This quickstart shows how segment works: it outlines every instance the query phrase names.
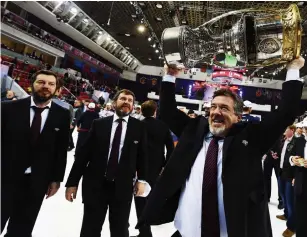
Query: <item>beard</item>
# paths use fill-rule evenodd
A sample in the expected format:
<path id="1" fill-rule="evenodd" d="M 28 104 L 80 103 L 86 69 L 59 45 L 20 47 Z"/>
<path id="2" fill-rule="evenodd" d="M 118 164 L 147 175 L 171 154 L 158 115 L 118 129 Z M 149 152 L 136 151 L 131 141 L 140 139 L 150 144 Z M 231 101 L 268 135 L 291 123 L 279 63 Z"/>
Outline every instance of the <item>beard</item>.
<path id="1" fill-rule="evenodd" d="M 210 120 L 209 121 L 209 129 L 211 133 L 215 136 L 223 136 L 225 134 L 226 130 L 226 129 L 225 125 L 224 125 L 220 127 L 213 127 Z"/>
<path id="2" fill-rule="evenodd" d="M 36 103 L 44 103 L 52 99 L 55 93 L 52 94 L 52 92 L 49 96 L 41 95 L 39 92 L 41 91 L 35 91 L 32 89 L 33 92 L 32 93 L 33 98 Z"/>
<path id="3" fill-rule="evenodd" d="M 123 117 L 127 116 L 131 114 L 132 110 L 130 110 L 127 112 L 122 110 L 122 105 L 121 107 L 117 107 L 116 106 L 115 111 L 118 117 Z"/>

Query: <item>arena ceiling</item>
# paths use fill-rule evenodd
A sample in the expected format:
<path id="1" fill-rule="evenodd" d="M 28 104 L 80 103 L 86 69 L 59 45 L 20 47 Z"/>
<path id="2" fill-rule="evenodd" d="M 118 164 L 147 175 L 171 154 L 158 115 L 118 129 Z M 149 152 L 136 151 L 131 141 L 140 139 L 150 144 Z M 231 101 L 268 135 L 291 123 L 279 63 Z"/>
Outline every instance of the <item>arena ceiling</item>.
<path id="1" fill-rule="evenodd" d="M 159 66 L 163 66 L 163 60 L 160 53 L 157 49 L 160 43 L 161 34 L 165 28 L 183 25 L 188 25 L 194 28 L 213 18 L 229 11 L 247 8 L 264 8 L 285 9 L 292 3 L 296 3 L 300 9 L 301 16 L 303 20 L 307 20 L 307 6 L 306 2 L 300 1 L 293 2 L 287 1 L 162 1 L 131 2 L 115 1 L 76 1 L 75 3 L 88 15 L 97 23 L 103 27 L 111 36 L 129 50 L 129 52 L 137 58 L 142 63 L 146 65 Z M 262 75 L 274 79 L 284 79 L 284 70 L 280 71 L 275 66 L 264 70 L 260 70 L 257 74 L 258 77 Z M 219 21 L 215 26 L 216 32 L 222 32 L 232 24 L 233 18 L 229 17 Z M 138 27 L 145 20 L 149 25 L 143 33 L 139 32 Z M 307 55 L 307 38 L 305 35 L 302 55 Z M 307 68 L 303 74 L 307 76 Z"/>

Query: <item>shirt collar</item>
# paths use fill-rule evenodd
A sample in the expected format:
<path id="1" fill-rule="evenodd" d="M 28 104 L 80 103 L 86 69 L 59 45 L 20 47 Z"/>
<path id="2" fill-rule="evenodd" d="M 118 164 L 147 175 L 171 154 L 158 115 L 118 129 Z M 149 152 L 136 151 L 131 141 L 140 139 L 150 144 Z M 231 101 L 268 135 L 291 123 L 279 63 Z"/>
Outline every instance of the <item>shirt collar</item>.
<path id="1" fill-rule="evenodd" d="M 293 138 L 293 135 L 291 138 L 287 138 L 286 141 L 291 142 Z"/>
<path id="2" fill-rule="evenodd" d="M 32 106 L 38 107 L 35 103 L 32 95 L 31 98 L 31 103 L 30 107 L 34 107 Z M 52 100 L 50 100 L 50 102 L 44 107 L 48 107 L 50 109 L 51 108 Z"/>
<path id="3" fill-rule="evenodd" d="M 206 142 L 207 141 L 213 138 L 215 136 L 210 132 L 208 133 L 207 134 L 205 138 Z M 220 141 L 225 139 L 223 138 L 221 138 Z"/>
<path id="4" fill-rule="evenodd" d="M 116 113 L 114 113 L 113 122 L 113 123 L 118 119 L 120 118 Z M 129 115 L 128 115 L 124 117 L 121 118 L 127 123 L 128 123 L 129 117 Z"/>

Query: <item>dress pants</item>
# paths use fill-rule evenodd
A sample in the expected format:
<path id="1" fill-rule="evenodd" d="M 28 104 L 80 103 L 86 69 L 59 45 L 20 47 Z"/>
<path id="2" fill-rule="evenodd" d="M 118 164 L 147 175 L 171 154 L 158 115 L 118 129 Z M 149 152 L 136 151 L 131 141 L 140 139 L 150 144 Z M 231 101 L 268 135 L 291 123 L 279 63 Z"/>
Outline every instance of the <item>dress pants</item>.
<path id="1" fill-rule="evenodd" d="M 306 224 L 307 216 L 307 189 L 306 191 L 302 191 L 306 193 L 304 195 L 304 193 L 300 195 L 296 195 L 295 204 L 296 223 L 296 237 L 306 237 L 307 235 L 307 228 Z"/>
<path id="2" fill-rule="evenodd" d="M 147 197 L 135 197 L 134 200 L 135 200 L 135 204 L 137 217 L 138 219 L 140 218 L 145 207 L 146 203 L 148 199 Z M 139 228 L 139 233 L 138 237 L 152 237 L 152 233 L 151 230 L 150 225 L 143 225 L 143 226 Z"/>
<path id="3" fill-rule="evenodd" d="M 105 184 L 104 185 L 103 196 L 100 203 L 98 205 L 94 205 L 91 203 L 84 203 L 84 211 L 83 220 L 80 237 L 100 237 L 102 229 L 105 219 L 108 208 L 109 208 L 109 217 L 110 229 L 111 237 L 129 237 L 129 219 L 131 207 L 132 195 L 130 200 L 122 200 L 122 198 L 115 195 L 115 182 L 104 180 Z"/>
<path id="4" fill-rule="evenodd" d="M 72 135 L 75 128 L 75 126 L 71 129 L 70 130 L 69 137 L 69 141 L 68 148 L 72 149 L 76 147 L 75 146 L 74 144 Z"/>
<path id="5" fill-rule="evenodd" d="M 10 196 L 10 197 L 5 193 L 6 191 L 2 189 L 1 198 L 1 208 L 2 206 L 1 215 L 1 233 L 4 228 L 7 221 L 9 220 L 7 230 L 5 237 L 30 237 L 32 233 L 35 223 L 43 201 L 47 188 L 46 186 L 46 190 L 35 190 L 35 188 L 31 188 L 31 175 L 25 175 L 23 179 L 23 183 L 19 186 L 18 194 L 16 193 Z"/>
<path id="6" fill-rule="evenodd" d="M 180 233 L 178 232 L 180 231 L 176 231 L 171 237 L 182 237 Z"/>
<path id="7" fill-rule="evenodd" d="M 294 205 L 294 198 L 295 200 L 294 193 L 294 187 L 292 186 L 292 182 L 289 180 L 279 177 L 278 184 L 279 182 L 279 188 L 283 202 L 284 206 L 284 214 L 287 219 L 287 228 L 294 232 L 296 231 L 296 227 L 295 215 L 294 210 L 295 212 Z"/>
<path id="8" fill-rule="evenodd" d="M 274 170 L 277 182 L 278 180 L 279 166 L 278 162 L 273 162 L 276 160 L 271 160 L 274 158 L 268 157 L 264 160 L 263 167 L 264 165 L 263 169 L 265 184 L 266 191 L 268 196 L 268 200 L 270 200 L 271 196 L 271 186 L 272 174 L 274 168 Z M 282 200 L 281 195 L 280 196 L 279 186 L 278 189 L 278 198 L 279 204 Z"/>

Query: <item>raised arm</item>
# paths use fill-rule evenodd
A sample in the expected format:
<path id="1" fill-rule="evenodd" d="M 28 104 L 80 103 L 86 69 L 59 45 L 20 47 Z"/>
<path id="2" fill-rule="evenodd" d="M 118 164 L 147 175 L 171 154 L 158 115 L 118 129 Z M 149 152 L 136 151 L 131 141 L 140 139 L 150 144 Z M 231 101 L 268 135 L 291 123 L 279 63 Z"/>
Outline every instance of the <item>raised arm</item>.
<path id="1" fill-rule="evenodd" d="M 174 134 L 179 137 L 190 119 L 185 113 L 177 109 L 175 97 L 175 85 L 176 75 L 180 72 L 175 69 L 166 68 L 166 74 L 163 78 L 160 93 L 160 114 L 161 118 L 169 127 Z"/>

